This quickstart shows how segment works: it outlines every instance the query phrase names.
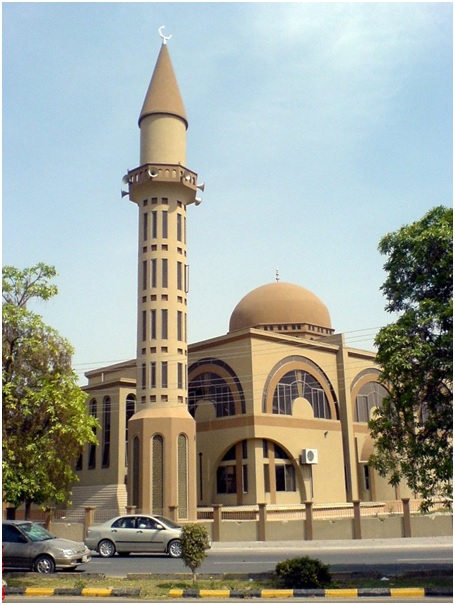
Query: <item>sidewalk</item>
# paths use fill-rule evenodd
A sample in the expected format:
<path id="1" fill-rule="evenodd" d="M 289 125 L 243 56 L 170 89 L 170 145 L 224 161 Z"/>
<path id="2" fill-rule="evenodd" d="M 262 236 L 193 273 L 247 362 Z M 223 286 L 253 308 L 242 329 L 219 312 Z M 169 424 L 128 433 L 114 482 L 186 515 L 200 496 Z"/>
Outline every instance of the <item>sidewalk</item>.
<path id="1" fill-rule="evenodd" d="M 234 551 L 251 549 L 260 550 L 286 549 L 292 552 L 298 551 L 331 550 L 341 550 L 380 549 L 385 547 L 392 548 L 400 548 L 413 547 L 417 545 L 424 545 L 428 547 L 449 547 L 453 546 L 453 536 L 439 536 L 437 537 L 407 538 L 375 539 L 346 540 L 281 541 L 266 541 L 262 542 L 258 541 L 242 542 L 212 542 L 212 550 L 223 551 L 234 550 Z"/>

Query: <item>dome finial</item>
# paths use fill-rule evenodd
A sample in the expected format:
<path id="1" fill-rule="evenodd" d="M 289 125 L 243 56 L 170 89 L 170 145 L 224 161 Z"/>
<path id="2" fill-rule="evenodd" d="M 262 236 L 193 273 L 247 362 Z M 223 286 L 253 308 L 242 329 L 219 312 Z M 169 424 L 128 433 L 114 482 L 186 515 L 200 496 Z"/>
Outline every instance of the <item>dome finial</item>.
<path id="1" fill-rule="evenodd" d="M 279 282 L 280 281 L 279 268 L 277 267 L 275 272 L 275 276 L 276 282 Z"/>
<path id="2" fill-rule="evenodd" d="M 163 24 L 158 30 L 160 35 L 163 41 L 163 44 L 166 45 L 167 41 L 168 40 L 172 38 L 172 34 L 167 36 L 164 35 L 162 31 L 163 30 L 165 26 Z"/>

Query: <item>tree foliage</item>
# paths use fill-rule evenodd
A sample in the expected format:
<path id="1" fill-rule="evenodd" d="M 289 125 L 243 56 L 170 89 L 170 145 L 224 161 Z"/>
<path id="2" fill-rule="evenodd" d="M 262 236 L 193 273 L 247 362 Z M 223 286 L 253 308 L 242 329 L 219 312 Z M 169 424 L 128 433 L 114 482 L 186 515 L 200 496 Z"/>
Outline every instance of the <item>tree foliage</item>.
<path id="1" fill-rule="evenodd" d="M 453 234 L 451 209 L 440 206 L 431 210 L 420 220 L 382 238 L 379 245 L 380 252 L 388 257 L 384 267 L 388 277 L 381 288 L 387 300 L 386 310 L 397 315 L 396 321 L 382 328 L 376 336 L 377 360 L 382 368 L 382 381 L 390 393 L 370 422 L 371 435 L 376 439 L 376 448 L 370 462 L 382 476 L 387 476 L 392 485 L 397 485 L 403 477 L 411 489 L 423 499 L 422 508 L 427 511 L 432 501 L 443 498 L 449 504 L 452 498 L 453 405 L 452 399 L 453 353 Z"/>
<path id="2" fill-rule="evenodd" d="M 32 502 L 39 505 L 64 502 L 68 499 L 71 483 L 78 479 L 73 470 L 74 463 L 85 444 L 95 440 L 93 429 L 95 420 L 87 414 L 85 403 L 86 396 L 77 384 L 77 378 L 71 367 L 72 346 L 58 332 L 44 323 L 41 317 L 27 309 L 27 302 L 32 298 L 48 299 L 57 293 L 57 288 L 48 281 L 57 274 L 54 268 L 40 263 L 34 267 L 21 271 L 13 267 L 4 267 L 3 275 L 2 380 L 3 410 L 2 434 L 3 442 L 3 499 L 16 507 L 25 502 L 28 510 Z"/>
<path id="3" fill-rule="evenodd" d="M 182 559 L 185 565 L 191 569 L 194 583 L 196 576 L 196 571 L 207 556 L 207 551 L 210 547 L 210 543 L 207 530 L 204 525 L 196 524 L 188 524 L 183 527 L 181 540 L 182 542 Z"/>

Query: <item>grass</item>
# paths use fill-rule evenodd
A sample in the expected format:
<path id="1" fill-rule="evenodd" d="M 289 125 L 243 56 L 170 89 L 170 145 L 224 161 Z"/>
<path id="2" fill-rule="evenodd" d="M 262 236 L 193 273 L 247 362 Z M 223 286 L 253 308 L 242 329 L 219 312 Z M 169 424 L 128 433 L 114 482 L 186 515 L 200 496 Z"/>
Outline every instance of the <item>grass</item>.
<path id="1" fill-rule="evenodd" d="M 266 589 L 280 588 L 276 579 L 247 580 L 243 579 L 200 579 L 193 585 L 192 580 L 168 579 L 133 579 L 113 577 L 102 578 L 85 576 L 76 577 L 72 574 L 59 573 L 51 576 L 28 573 L 21 574 L 17 573 L 12 574 L 4 573 L 4 578 L 7 582 L 9 587 L 32 588 L 70 588 L 80 590 L 84 588 L 103 588 L 140 589 L 140 598 L 151 599 L 167 599 L 170 589 L 215 590 L 238 590 L 246 593 Z M 391 577 L 386 580 L 380 578 L 362 577 L 349 580 L 337 578 L 334 573 L 332 583 L 326 588 L 409 588 L 452 587 L 452 579 L 450 575 L 444 576 L 407 578 L 403 577 Z"/>

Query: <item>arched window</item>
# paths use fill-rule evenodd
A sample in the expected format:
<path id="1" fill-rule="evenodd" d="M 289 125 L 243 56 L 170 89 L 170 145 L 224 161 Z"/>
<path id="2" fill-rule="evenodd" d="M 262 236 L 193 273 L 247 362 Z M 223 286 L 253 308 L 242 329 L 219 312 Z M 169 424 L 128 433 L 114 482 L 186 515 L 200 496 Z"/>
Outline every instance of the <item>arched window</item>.
<path id="1" fill-rule="evenodd" d="M 140 490 L 140 478 L 139 474 L 140 466 L 140 444 L 139 439 L 136 435 L 133 440 L 133 465 L 132 488 L 132 506 L 139 506 Z"/>
<path id="2" fill-rule="evenodd" d="M 195 408 L 198 400 L 209 400 L 214 404 L 216 411 L 216 416 L 219 417 L 234 415 L 235 411 L 234 400 L 229 386 L 225 380 L 213 372 L 205 372 L 192 381 L 190 385 L 189 394 L 190 411 Z"/>
<path id="3" fill-rule="evenodd" d="M 152 442 L 152 512 L 156 514 L 163 514 L 164 502 L 164 441 L 162 435 L 154 435 Z"/>
<path id="4" fill-rule="evenodd" d="M 183 434 L 178 435 L 178 514 L 179 518 L 183 519 L 188 517 L 188 475 L 187 471 L 188 467 L 187 437 Z"/>
<path id="5" fill-rule="evenodd" d="M 370 420 L 372 409 L 381 407 L 384 398 L 388 396 L 388 393 L 385 387 L 381 384 L 377 382 L 371 381 L 362 386 L 356 398 L 355 415 L 355 421 L 367 423 Z"/>
<path id="6" fill-rule="evenodd" d="M 292 406 L 295 399 L 299 397 L 304 398 L 311 404 L 315 418 L 331 418 L 329 404 L 325 393 L 321 384 L 312 375 L 305 371 L 301 370 L 294 370 L 285 374 L 279 381 L 275 389 L 273 399 L 272 410 L 274 414 L 279 414 L 292 415 Z"/>
<path id="7" fill-rule="evenodd" d="M 136 402 L 136 395 L 129 393 L 126 399 L 125 412 L 125 465 L 128 466 L 128 425 L 129 419 L 133 416 L 135 412 Z"/>
<path id="8" fill-rule="evenodd" d="M 96 469 L 96 443 L 92 443 L 89 447 L 88 469 Z M 96 418 L 97 416 L 97 403 L 96 399 L 92 399 L 90 403 L 90 415 Z M 96 426 L 92 429 L 95 436 L 96 436 L 97 432 Z"/>
<path id="9" fill-rule="evenodd" d="M 248 443 L 246 439 L 233 445 L 224 455 L 217 469 L 217 493 L 222 494 L 230 494 L 237 493 L 239 488 L 241 488 L 241 493 L 248 493 L 248 466 L 247 462 L 248 456 Z M 239 472 L 242 475 L 239 477 Z"/>
<path id="10" fill-rule="evenodd" d="M 102 421 L 103 438 L 102 461 L 102 468 L 108 468 L 110 464 L 110 449 L 111 427 L 111 400 L 109 396 L 105 396 L 103 400 Z"/>
<path id="11" fill-rule="evenodd" d="M 264 470 L 264 478 L 265 492 L 271 492 L 271 481 L 270 472 L 274 473 L 272 477 L 275 483 L 275 490 L 278 492 L 296 492 L 296 478 L 294 465 L 286 452 L 281 446 L 268 440 L 263 440 Z"/>
<path id="12" fill-rule="evenodd" d="M 222 417 L 245 413 L 246 409 L 244 396 L 240 381 L 233 370 L 226 363 L 221 360 L 213 358 L 204 358 L 191 365 L 188 371 L 189 381 L 188 387 L 189 399 L 189 410 L 194 418 L 198 402 L 206 400 L 212 403 L 215 408 L 217 417 Z"/>

